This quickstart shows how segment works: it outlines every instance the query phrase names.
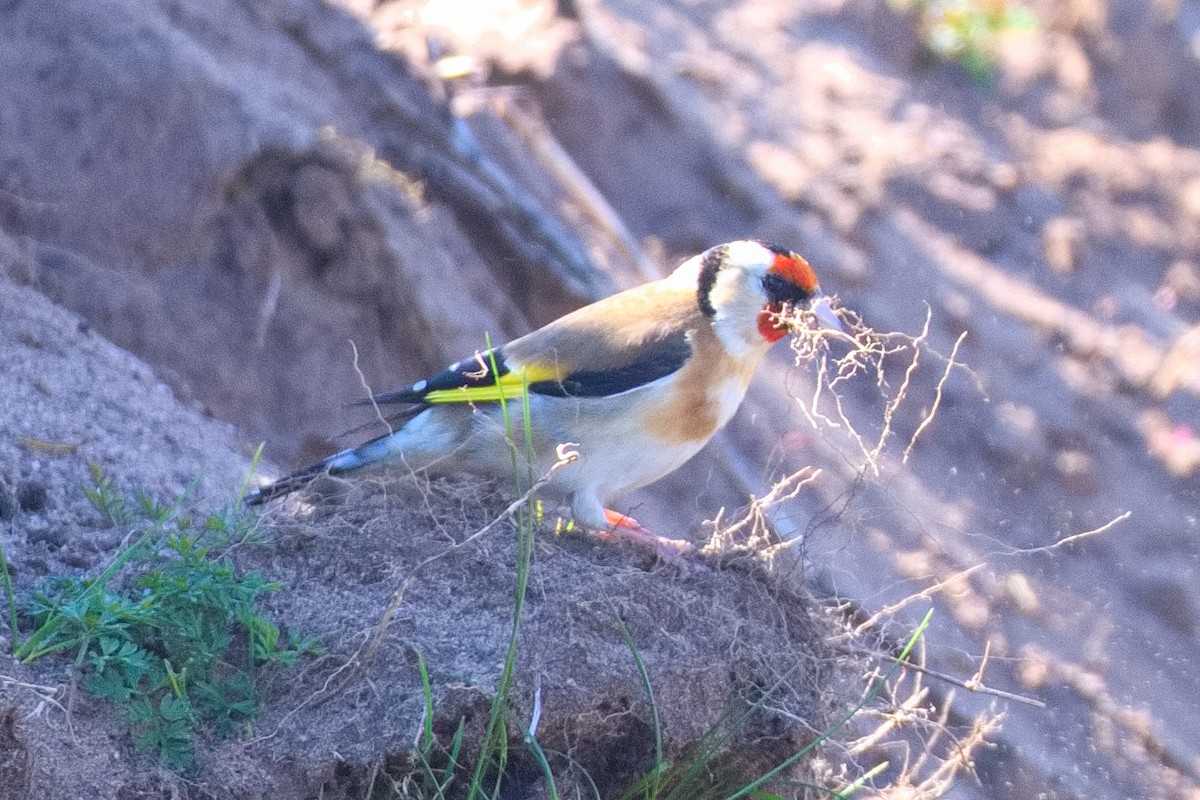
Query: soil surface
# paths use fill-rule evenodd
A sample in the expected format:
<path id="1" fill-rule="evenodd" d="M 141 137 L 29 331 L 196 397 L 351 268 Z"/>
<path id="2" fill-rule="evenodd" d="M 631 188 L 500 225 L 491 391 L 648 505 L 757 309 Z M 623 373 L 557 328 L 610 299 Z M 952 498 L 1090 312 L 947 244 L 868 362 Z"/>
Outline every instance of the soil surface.
<path id="1" fill-rule="evenodd" d="M 949 797 L 1200 798 L 1200 677 L 1200 230 L 1200 17 L 1191 3 L 1030 3 L 1038 24 L 1002 35 L 989 84 L 925 52 L 919 20 L 890 2 L 509 2 L 484 11 L 462 2 L 17 2 L 0 5 L 0 224 L 3 234 L 5 359 L 24 359 L 29 383 L 0 395 L 6 545 L 23 571 L 90 568 L 120 544 L 105 530 L 55 545 L 69 507 L 75 528 L 88 513 L 74 493 L 94 460 L 134 484 L 176 491 L 201 474 L 197 498 L 226 503 L 244 479 L 251 442 L 266 441 L 269 462 L 296 465 L 330 451 L 334 435 L 364 422 L 345 408 L 367 390 L 405 384 L 480 347 L 483 332 L 502 342 L 616 288 L 637 284 L 713 243 L 753 235 L 804 251 L 830 291 L 874 329 L 920 335 L 929 349 L 907 380 L 905 353 L 889 358 L 882 385 L 870 374 L 838 385 L 849 428 L 810 424 L 813 371 L 781 347 L 729 429 L 683 470 L 628 499 L 625 509 L 655 528 L 703 540 L 722 507 L 727 520 L 780 477 L 812 464 L 821 476 L 768 514 L 819 592 L 851 599 L 868 616 L 923 591 L 927 595 L 894 614 L 896 632 L 937 609 L 924 644 L 931 669 L 1043 702 L 1045 708 L 931 683 L 961 723 L 996 707 L 1005 721 Z M 378 578 L 358 578 L 375 609 L 358 629 L 331 611 L 329 626 L 347 636 L 372 627 L 395 586 L 391 564 L 421 556 L 420 544 L 395 544 Z M 634 555 L 565 544 L 544 561 L 625 571 Z M 103 366 L 140 377 L 117 398 L 174 393 L 154 407 L 105 401 Z M 371 558 L 349 546 L 329 564 L 325 584 L 364 569 Z M 35 777 L 36 751 L 6 746 L 0 768 Z M 0 743 L 29 740 L 31 723 L 0 709 Z M 401 490 L 362 503 L 381 518 L 408 513 Z M 38 327 L 39 293 L 80 316 Z M 414 733 L 398 729 L 354 757 L 361 766 Z M 314 564 L 297 555 L 279 565 L 296 584 Z M 115 775 L 118 746 L 105 743 L 93 755 Z M 390 677 L 411 687 L 412 668 Z"/>

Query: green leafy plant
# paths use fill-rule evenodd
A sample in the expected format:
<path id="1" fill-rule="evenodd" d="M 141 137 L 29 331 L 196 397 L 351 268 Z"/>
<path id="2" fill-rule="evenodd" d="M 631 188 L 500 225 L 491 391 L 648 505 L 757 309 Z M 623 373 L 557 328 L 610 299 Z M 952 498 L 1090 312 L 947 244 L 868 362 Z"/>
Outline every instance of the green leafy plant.
<path id="1" fill-rule="evenodd" d="M 199 725 L 210 724 L 219 736 L 228 736 L 238 725 L 252 721 L 258 712 L 260 682 L 270 668 L 293 666 L 301 654 L 318 650 L 314 640 L 286 635 L 256 607 L 261 596 L 281 587 L 255 572 L 238 574 L 228 550 L 253 539 L 253 522 L 233 506 L 207 517 L 201 526 L 175 513 L 183 497 L 167 506 L 145 495 L 126 497 L 100 470 L 92 468 L 93 485 L 84 491 L 92 504 L 114 522 L 132 523 L 140 513 L 149 526 L 95 578 L 57 577 L 25 604 L 35 630 L 18 645 L 14 617 L 14 657 L 27 662 L 61 651 L 75 652 L 74 664 L 88 693 L 118 704 L 134 731 L 139 747 L 156 753 L 171 767 L 184 769 L 191 761 L 194 736 Z"/>
<path id="2" fill-rule="evenodd" d="M 915 19 L 923 46 L 936 58 L 958 62 L 977 82 L 986 83 L 991 80 L 995 67 L 997 49 L 1000 37 L 1008 32 L 1036 27 L 1037 21 L 1032 10 L 1026 6 L 1010 0 L 890 0 L 893 7 L 912 15 Z"/>
<path id="3" fill-rule="evenodd" d="M 93 486 L 83 488 L 84 494 L 95 509 L 100 512 L 106 523 L 112 527 L 133 523 L 134 515 L 125 498 L 111 478 L 104 474 L 100 466 L 90 462 L 88 466 Z"/>

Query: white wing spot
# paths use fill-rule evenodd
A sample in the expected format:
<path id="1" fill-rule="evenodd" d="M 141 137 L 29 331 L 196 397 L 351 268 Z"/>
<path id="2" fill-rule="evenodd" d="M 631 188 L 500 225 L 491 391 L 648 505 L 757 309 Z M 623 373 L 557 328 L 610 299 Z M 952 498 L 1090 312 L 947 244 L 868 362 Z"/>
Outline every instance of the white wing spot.
<path id="1" fill-rule="evenodd" d="M 428 380 L 420 380 L 412 385 L 411 390 L 417 392 L 424 392 L 428 385 Z"/>

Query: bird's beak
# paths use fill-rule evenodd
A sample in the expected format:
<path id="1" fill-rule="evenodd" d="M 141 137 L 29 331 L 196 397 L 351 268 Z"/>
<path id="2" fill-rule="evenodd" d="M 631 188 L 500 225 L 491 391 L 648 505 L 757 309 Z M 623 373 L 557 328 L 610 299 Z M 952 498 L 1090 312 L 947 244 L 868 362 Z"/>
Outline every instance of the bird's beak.
<path id="1" fill-rule="evenodd" d="M 809 310 L 817 319 L 821 324 L 824 329 L 839 331 L 844 333 L 845 329 L 831 304 L 830 299 L 826 296 L 820 296 L 810 304 Z"/>

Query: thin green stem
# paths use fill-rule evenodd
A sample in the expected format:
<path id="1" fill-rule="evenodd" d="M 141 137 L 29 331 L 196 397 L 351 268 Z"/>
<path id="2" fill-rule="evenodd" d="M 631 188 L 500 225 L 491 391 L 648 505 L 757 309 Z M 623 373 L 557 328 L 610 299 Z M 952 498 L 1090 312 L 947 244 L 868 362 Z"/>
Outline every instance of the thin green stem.
<path id="1" fill-rule="evenodd" d="M 19 635 L 17 625 L 17 613 L 14 588 L 2 542 L 0 540 L 0 578 L 3 582 L 9 613 L 9 621 L 12 653 L 15 657 L 18 647 Z"/>
<path id="2" fill-rule="evenodd" d="M 516 574 L 512 623 L 504 664 L 490 712 L 488 724 L 468 792 L 468 800 L 472 800 L 484 792 L 484 782 L 488 768 L 495 767 L 495 776 L 491 794 L 498 794 L 507 759 L 507 716 L 508 700 L 515 673 L 518 639 L 532 558 L 533 528 L 533 517 L 527 504 L 518 515 Z M 525 483 L 517 454 L 513 424 L 504 392 L 500 385 L 499 369 L 489 337 L 484 339 L 489 353 L 491 370 L 497 385 L 501 414 L 511 447 L 513 474 L 518 495 L 523 494 Z M 531 469 L 533 461 L 532 426 L 530 414 L 528 384 L 523 382 L 521 397 L 523 405 L 523 438 L 526 456 Z"/>

